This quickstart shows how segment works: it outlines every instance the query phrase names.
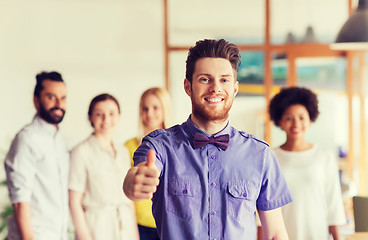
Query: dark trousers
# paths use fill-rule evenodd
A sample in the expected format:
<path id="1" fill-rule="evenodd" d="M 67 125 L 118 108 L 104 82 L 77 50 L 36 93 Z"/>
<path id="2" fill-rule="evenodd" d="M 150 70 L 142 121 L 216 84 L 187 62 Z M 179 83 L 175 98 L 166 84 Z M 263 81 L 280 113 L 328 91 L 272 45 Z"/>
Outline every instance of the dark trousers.
<path id="1" fill-rule="evenodd" d="M 160 240 L 159 235 L 158 237 L 157 229 L 155 228 L 146 227 L 141 225 L 138 225 L 139 235 L 140 236 L 140 240 Z"/>

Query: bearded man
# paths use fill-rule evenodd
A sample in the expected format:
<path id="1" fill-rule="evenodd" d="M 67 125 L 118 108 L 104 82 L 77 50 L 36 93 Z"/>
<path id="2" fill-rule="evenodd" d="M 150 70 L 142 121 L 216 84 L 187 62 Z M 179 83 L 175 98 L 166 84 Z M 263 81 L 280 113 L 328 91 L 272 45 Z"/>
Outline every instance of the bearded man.
<path id="1" fill-rule="evenodd" d="M 37 82 L 34 91 L 34 105 L 37 112 L 32 122 L 26 126 L 15 136 L 5 160 L 5 168 L 10 199 L 13 205 L 13 214 L 8 220 L 8 240 L 32 239 L 43 240 L 57 239 L 62 240 L 67 240 L 68 212 L 68 191 L 67 184 L 69 168 L 69 153 L 64 139 L 61 135 L 58 125 L 63 119 L 66 107 L 66 87 L 61 75 L 57 72 L 41 72 L 36 77 Z"/>
<path id="2" fill-rule="evenodd" d="M 134 154 L 135 167 L 130 169 L 124 181 L 123 188 L 127 196 L 135 201 L 152 197 L 153 205 L 152 210 L 161 240 L 218 239 L 232 239 L 243 240 L 256 239 L 255 211 L 258 209 L 264 232 L 265 239 L 288 239 L 284 225 L 280 207 L 291 202 L 292 198 L 278 164 L 267 143 L 262 141 L 251 135 L 231 127 L 229 123 L 229 114 L 234 98 L 238 91 L 237 70 L 240 64 L 240 54 L 237 46 L 221 39 L 198 41 L 194 47 L 190 48 L 186 64 L 186 77 L 184 81 L 184 88 L 192 103 L 192 113 L 184 123 L 165 130 L 156 130 L 144 138 L 141 145 Z"/>

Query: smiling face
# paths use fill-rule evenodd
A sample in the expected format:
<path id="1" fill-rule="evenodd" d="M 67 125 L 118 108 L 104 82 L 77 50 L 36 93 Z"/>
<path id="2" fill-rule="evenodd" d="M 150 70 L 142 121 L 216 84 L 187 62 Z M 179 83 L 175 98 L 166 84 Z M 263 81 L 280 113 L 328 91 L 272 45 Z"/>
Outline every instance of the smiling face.
<path id="1" fill-rule="evenodd" d="M 157 129 L 162 128 L 164 128 L 164 114 L 163 107 L 159 98 L 152 94 L 148 94 L 150 95 L 145 96 L 142 102 L 140 113 L 144 128 L 145 128 L 150 132 Z"/>
<path id="2" fill-rule="evenodd" d="M 64 116 L 66 107 L 66 96 L 67 90 L 64 82 L 61 82 L 49 80 L 44 80 L 42 83 L 43 88 L 38 98 L 36 95 L 34 98 L 34 103 L 37 110 L 38 114 L 42 119 L 51 124 L 56 125 L 61 122 Z"/>
<path id="3" fill-rule="evenodd" d="M 89 119 L 94 129 L 94 134 L 97 135 L 111 135 L 115 129 L 119 121 L 120 117 L 120 115 L 118 107 L 116 103 L 112 100 L 107 100 L 101 101 L 96 103 L 89 117 Z"/>
<path id="4" fill-rule="evenodd" d="M 293 140 L 304 139 L 305 133 L 306 131 L 309 127 L 311 123 L 310 117 L 308 112 L 304 105 L 298 104 L 294 104 L 296 105 L 292 105 L 286 109 L 280 121 L 279 122 L 279 126 L 280 126 L 282 130 L 284 130 L 287 136 L 287 139 Z"/>
<path id="5" fill-rule="evenodd" d="M 223 58 L 200 58 L 195 65 L 195 70 L 193 74 L 192 83 L 191 83 L 186 79 L 184 83 L 186 93 L 191 97 L 192 105 L 192 113 L 194 117 L 203 122 L 218 121 L 227 121 L 228 117 L 228 113 L 231 108 L 234 98 L 238 90 L 238 83 L 235 78 L 235 71 L 228 60 Z"/>

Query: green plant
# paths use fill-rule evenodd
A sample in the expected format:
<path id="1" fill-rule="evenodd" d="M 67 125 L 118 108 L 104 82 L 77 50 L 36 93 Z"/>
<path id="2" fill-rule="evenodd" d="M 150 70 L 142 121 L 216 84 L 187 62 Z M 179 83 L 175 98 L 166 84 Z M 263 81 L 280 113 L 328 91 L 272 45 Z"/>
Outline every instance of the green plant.
<path id="1" fill-rule="evenodd" d="M 13 212 L 13 208 L 11 204 L 10 203 L 4 207 L 0 213 L 0 236 L 4 236 L 3 237 L 4 240 L 6 239 L 7 231 L 7 219 L 11 216 Z M 6 186 L 6 180 L 4 180 L 0 182 L 0 186 Z"/>

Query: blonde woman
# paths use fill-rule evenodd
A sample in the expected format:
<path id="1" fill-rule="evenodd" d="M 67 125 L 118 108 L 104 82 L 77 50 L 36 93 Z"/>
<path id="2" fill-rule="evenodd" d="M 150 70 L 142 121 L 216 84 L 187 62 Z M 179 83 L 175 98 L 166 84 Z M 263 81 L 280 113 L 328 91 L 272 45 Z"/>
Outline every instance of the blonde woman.
<path id="1" fill-rule="evenodd" d="M 121 188 L 121 184 L 130 166 L 129 151 L 124 147 L 113 143 L 112 136 L 119 121 L 120 117 L 120 109 L 118 101 L 112 96 L 108 94 L 102 94 L 95 97 L 90 104 L 88 114 L 89 120 L 93 128 L 93 133 L 85 140 L 72 149 L 71 154 L 71 158 L 69 182 L 69 202 L 72 219 L 75 227 L 77 240 L 135 240 L 139 239 L 134 210 L 134 204 L 124 194 Z"/>
<path id="2" fill-rule="evenodd" d="M 139 122 L 140 136 L 129 140 L 124 144 L 129 148 L 132 159 L 135 151 L 141 143 L 142 137 L 157 129 L 163 129 L 169 127 L 168 123 L 170 120 L 170 98 L 168 92 L 163 88 L 150 88 L 143 93 L 140 100 Z M 145 200 L 143 201 L 135 202 L 137 220 L 140 238 L 142 240 L 159 240 L 154 219 L 152 215 L 152 204 L 151 200 Z"/>

